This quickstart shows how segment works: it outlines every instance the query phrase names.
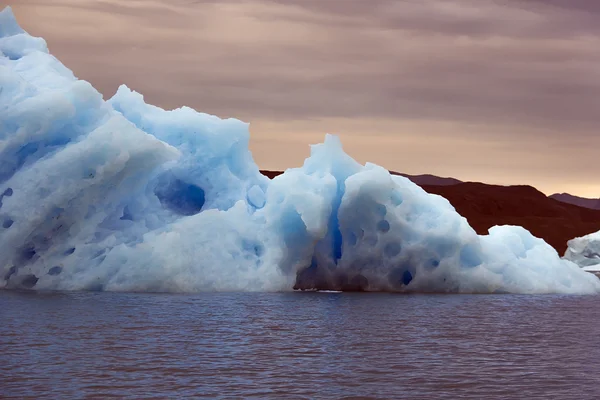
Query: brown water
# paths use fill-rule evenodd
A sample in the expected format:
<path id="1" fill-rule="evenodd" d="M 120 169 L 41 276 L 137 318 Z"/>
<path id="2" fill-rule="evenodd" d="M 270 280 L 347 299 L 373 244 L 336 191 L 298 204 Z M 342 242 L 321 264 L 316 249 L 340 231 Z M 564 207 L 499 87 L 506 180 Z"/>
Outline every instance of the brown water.
<path id="1" fill-rule="evenodd" d="M 600 399 L 600 320 L 599 297 L 488 295 L 417 295 L 297 293 L 279 294 L 220 294 L 174 295 L 96 293 L 27 293 L 0 291 L 0 397 L 7 398 L 264 398 L 296 398 L 525 399 Z"/>

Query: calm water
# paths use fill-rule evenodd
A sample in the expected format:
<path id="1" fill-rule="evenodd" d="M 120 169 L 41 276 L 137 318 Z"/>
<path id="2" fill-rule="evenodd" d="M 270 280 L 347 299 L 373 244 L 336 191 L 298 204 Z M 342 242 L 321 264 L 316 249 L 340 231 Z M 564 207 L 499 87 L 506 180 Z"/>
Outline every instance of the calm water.
<path id="1" fill-rule="evenodd" d="M 181 398 L 330 398 L 493 399 L 600 399 L 600 298 L 556 296 L 491 296 L 291 293 L 287 294 L 222 294 L 174 295 L 94 293 L 61 293 L 47 294 L 0 291 L 0 398 Z"/>

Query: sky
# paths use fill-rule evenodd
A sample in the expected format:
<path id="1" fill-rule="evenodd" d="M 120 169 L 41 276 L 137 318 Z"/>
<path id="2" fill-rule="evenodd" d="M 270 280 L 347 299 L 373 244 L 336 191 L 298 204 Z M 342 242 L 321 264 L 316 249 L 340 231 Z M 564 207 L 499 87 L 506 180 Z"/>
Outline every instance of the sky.
<path id="1" fill-rule="evenodd" d="M 346 151 L 360 162 L 373 162 L 392 170 L 413 174 L 426 173 L 497 184 L 529 184 L 546 193 L 565 192 L 590 197 L 600 197 L 600 175 L 597 168 L 600 119 L 600 0 L 44 0 L 0 0 L 0 6 L 11 5 L 21 26 L 33 35 L 46 38 L 50 51 L 80 78 L 91 82 L 108 100 L 122 83 L 143 94 L 147 102 L 169 109 L 186 105 L 224 118 L 234 117 L 250 123 L 251 147 L 255 161 L 262 169 L 283 169 L 300 166 L 309 153 L 309 145 L 321 142 L 327 132 L 340 135 Z"/>

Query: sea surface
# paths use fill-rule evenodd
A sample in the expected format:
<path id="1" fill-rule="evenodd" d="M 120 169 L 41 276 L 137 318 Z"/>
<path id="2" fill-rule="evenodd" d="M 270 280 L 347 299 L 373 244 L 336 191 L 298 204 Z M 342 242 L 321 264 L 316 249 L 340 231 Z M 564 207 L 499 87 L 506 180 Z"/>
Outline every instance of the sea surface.
<path id="1" fill-rule="evenodd" d="M 465 295 L 409 295 L 350 293 L 203 294 L 191 295 L 157 294 L 0 292 L 0 398 L 40 398 L 57 399 L 82 398 L 161 398 L 221 398 L 326 399 L 352 398 L 409 399 L 599 399 L 600 393 L 600 297 L 589 296 Z"/>

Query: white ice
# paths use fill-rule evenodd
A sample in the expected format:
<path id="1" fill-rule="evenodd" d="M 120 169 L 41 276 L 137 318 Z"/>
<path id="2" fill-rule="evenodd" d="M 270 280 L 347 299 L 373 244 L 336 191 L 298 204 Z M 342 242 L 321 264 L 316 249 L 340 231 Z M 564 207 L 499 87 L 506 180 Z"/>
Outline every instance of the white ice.
<path id="1" fill-rule="evenodd" d="M 360 165 L 345 153 L 337 136 L 327 135 L 323 144 L 316 144 L 302 167 L 289 170 L 271 181 L 261 175 L 248 149 L 248 125 L 236 119 L 223 119 L 184 108 L 168 111 L 146 104 L 142 96 L 124 86 L 108 101 L 49 54 L 44 39 L 31 37 L 19 27 L 9 7 L 0 12 L 0 287 L 42 290 L 183 291 L 277 291 L 294 289 L 485 293 L 562 293 L 585 294 L 600 292 L 600 281 L 571 262 L 560 258 L 553 248 L 521 227 L 493 227 L 487 236 L 479 236 L 443 197 L 428 194 L 404 177 L 393 176 L 375 164 Z"/>
<path id="2" fill-rule="evenodd" d="M 596 232 L 585 236 L 572 239 L 568 242 L 568 247 L 565 253 L 564 258 L 573 262 L 580 266 L 583 270 L 591 272 L 600 272 L 600 232 Z"/>

